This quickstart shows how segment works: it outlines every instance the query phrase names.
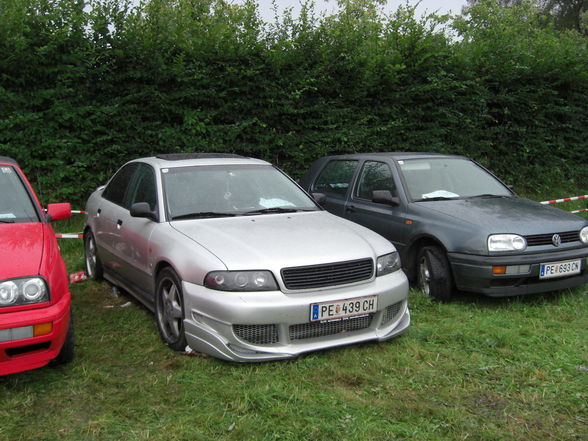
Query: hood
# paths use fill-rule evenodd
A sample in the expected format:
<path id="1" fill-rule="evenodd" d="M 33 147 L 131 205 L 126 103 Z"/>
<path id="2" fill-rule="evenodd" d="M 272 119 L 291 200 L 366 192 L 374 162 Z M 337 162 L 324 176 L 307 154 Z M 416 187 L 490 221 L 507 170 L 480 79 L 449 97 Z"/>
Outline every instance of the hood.
<path id="1" fill-rule="evenodd" d="M 285 214 L 274 214 L 171 222 L 172 227 L 201 245 L 221 260 L 229 270 L 261 269 L 282 268 L 354 260 L 370 257 L 375 260 L 378 254 L 394 251 L 391 244 L 376 234 L 364 228 L 323 211 L 314 212 Z"/>
<path id="2" fill-rule="evenodd" d="M 517 197 L 489 197 L 457 200 L 421 202 L 416 203 L 423 209 L 432 210 L 461 221 L 477 225 L 490 233 L 510 233 L 523 235 L 544 234 L 580 230 L 583 226 L 588 224 L 584 219 L 553 207 L 542 205 L 540 203 Z"/>
<path id="3" fill-rule="evenodd" d="M 0 280 L 19 277 L 38 275 L 43 252 L 44 224 L 37 222 L 35 223 L 26 223 L 0 224 Z"/>

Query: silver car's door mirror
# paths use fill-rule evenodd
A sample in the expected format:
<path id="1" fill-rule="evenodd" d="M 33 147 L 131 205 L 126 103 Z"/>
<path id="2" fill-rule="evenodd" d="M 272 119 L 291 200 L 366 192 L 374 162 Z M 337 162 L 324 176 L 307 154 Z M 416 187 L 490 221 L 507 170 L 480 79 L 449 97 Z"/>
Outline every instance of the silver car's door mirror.
<path id="1" fill-rule="evenodd" d="M 320 205 L 320 206 L 324 206 L 324 205 L 326 201 L 326 195 L 322 193 L 312 193 L 312 196 L 316 203 Z"/>
<path id="2" fill-rule="evenodd" d="M 372 193 L 372 201 L 377 203 L 381 203 L 393 206 L 400 206 L 400 200 L 398 197 L 392 196 L 392 193 L 388 190 L 374 190 Z"/>
<path id="3" fill-rule="evenodd" d="M 130 214 L 132 217 L 145 218 L 150 219 L 157 222 L 157 217 L 156 213 L 152 211 L 148 203 L 146 202 L 139 202 L 134 204 L 130 208 Z"/>

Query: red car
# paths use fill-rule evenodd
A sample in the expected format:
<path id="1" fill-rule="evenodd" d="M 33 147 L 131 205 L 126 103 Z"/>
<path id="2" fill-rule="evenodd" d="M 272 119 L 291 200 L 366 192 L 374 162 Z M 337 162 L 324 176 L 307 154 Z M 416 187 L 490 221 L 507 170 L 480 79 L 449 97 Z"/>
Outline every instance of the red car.
<path id="1" fill-rule="evenodd" d="M 60 254 L 54 232 L 50 222 L 71 217 L 70 204 L 49 204 L 46 214 L 30 184 L 15 160 L 0 156 L 0 376 L 42 367 L 53 360 L 64 363 L 73 358 L 73 327 L 71 317 L 71 301 L 65 264 Z"/>

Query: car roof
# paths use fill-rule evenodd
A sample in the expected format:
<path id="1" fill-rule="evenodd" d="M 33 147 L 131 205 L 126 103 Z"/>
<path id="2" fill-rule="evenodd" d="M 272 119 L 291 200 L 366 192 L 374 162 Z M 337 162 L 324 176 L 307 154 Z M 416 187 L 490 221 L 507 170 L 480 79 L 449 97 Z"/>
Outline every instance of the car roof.
<path id="1" fill-rule="evenodd" d="M 376 152 L 374 153 L 358 153 L 339 155 L 324 157 L 330 159 L 379 159 L 390 158 L 394 160 L 424 159 L 431 158 L 466 158 L 461 155 L 424 152 Z"/>
<path id="2" fill-rule="evenodd" d="M 0 156 L 0 163 L 10 164 L 19 166 L 18 165 L 17 161 L 9 157 L 4 156 Z"/>
<path id="3" fill-rule="evenodd" d="M 175 154 L 163 154 L 151 157 L 140 158 L 129 162 L 144 162 L 156 168 L 169 168 L 195 166 L 214 165 L 249 165 L 253 164 L 264 165 L 272 165 L 268 162 L 253 158 L 249 158 L 235 154 L 219 153 L 177 153 Z"/>

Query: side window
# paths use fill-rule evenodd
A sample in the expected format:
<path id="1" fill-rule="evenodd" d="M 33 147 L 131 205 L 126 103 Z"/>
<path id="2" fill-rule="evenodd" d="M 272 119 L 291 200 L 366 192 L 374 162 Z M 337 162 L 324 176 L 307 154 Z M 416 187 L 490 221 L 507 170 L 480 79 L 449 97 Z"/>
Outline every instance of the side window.
<path id="1" fill-rule="evenodd" d="M 120 206 L 124 206 L 125 195 L 132 177 L 136 170 L 139 164 L 137 163 L 132 163 L 127 165 L 126 165 L 116 173 L 104 190 L 102 196 L 106 199 Z"/>
<path id="2" fill-rule="evenodd" d="M 340 195 L 344 196 L 346 194 L 351 181 L 358 164 L 358 160 L 339 160 L 331 162 L 323 169 L 315 182 L 313 189 L 315 191 L 333 195 Z"/>
<path id="3" fill-rule="evenodd" d="M 157 204 L 156 182 L 154 170 L 149 166 L 145 164 L 140 164 L 138 169 L 134 176 L 130 186 L 130 190 L 127 195 L 124 205 L 125 208 L 130 208 L 134 203 L 143 202 L 147 202 L 149 205 L 151 210 L 155 211 Z"/>
<path id="4" fill-rule="evenodd" d="M 372 192 L 375 190 L 389 190 L 393 196 L 397 196 L 397 192 L 389 165 L 383 162 L 367 161 L 364 165 L 357 185 L 355 191 L 354 196 L 360 199 L 372 200 Z"/>

